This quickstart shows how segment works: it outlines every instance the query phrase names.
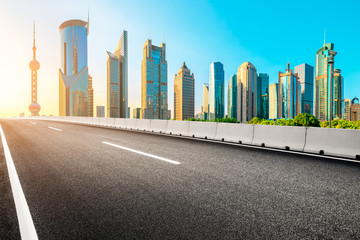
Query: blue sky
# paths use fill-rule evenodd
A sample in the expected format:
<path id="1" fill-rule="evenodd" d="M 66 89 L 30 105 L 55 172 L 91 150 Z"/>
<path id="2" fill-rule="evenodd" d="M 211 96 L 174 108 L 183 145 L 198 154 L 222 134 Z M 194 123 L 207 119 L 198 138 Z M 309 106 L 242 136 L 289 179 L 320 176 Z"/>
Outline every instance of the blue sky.
<path id="1" fill-rule="evenodd" d="M 39 102 L 42 107 L 42 114 L 58 114 L 59 25 L 64 21 L 71 19 L 87 19 L 87 10 L 90 9 L 90 32 L 88 40 L 89 71 L 94 80 L 95 96 L 95 105 L 106 105 L 106 51 L 114 51 L 123 30 L 127 30 L 129 38 L 129 101 L 131 107 L 140 107 L 140 94 L 142 47 L 150 32 L 153 44 L 158 45 L 165 39 L 167 46 L 169 108 L 173 111 L 173 87 L 174 75 L 185 60 L 188 67 L 195 75 L 196 101 L 196 113 L 200 111 L 202 103 L 202 82 L 208 82 L 209 65 L 213 60 L 224 63 L 226 88 L 230 77 L 244 61 L 248 61 L 254 64 L 259 73 L 269 73 L 271 83 L 277 82 L 278 71 L 284 71 L 289 58 L 292 67 L 305 62 L 314 66 L 316 52 L 324 43 L 324 27 L 326 31 L 326 42 L 335 43 L 335 49 L 338 53 L 335 59 L 335 67 L 341 69 L 345 80 L 345 98 L 360 96 L 360 63 L 355 50 L 359 37 L 360 18 L 358 12 L 360 1 L 191 1 L 187 0 L 159 1 L 79 1 L 73 2 L 68 0 L 55 2 L 42 0 L 26 1 L 8 1 L 0 0 L 0 32 L 5 33 L 1 41 L 0 52 L 3 56 L 0 61 L 0 85 L 9 87 L 0 89 L 0 116 L 22 112 L 27 113 L 30 96 L 30 72 L 28 64 L 32 57 L 32 19 L 37 21 L 37 52 L 41 67 L 39 73 Z M 23 102 L 12 101 L 14 111 L 8 110 L 9 101 L 4 101 L 4 96 L 8 98 L 18 98 L 25 95 Z M 4 82 L 10 77 L 18 84 L 12 85 Z"/>

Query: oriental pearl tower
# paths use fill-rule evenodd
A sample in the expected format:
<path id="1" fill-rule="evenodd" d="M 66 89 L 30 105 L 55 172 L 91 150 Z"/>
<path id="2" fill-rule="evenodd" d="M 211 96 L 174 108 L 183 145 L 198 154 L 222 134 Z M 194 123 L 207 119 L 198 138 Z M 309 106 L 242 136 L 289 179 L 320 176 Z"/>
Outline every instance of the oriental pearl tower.
<path id="1" fill-rule="evenodd" d="M 37 71 L 38 71 L 40 67 L 40 63 L 36 60 L 36 55 L 35 36 L 35 22 L 34 20 L 33 26 L 34 30 L 33 31 L 33 60 L 31 60 L 29 66 L 31 70 L 31 103 L 29 106 L 29 111 L 31 112 L 31 116 L 39 116 L 40 106 L 37 102 Z"/>

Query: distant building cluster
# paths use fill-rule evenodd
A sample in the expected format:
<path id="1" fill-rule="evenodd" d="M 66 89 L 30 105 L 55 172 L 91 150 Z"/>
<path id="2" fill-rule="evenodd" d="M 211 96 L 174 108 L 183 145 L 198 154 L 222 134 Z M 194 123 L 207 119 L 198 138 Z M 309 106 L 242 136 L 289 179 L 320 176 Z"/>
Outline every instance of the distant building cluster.
<path id="1" fill-rule="evenodd" d="M 306 113 L 313 114 L 321 121 L 329 121 L 335 119 L 346 119 L 354 121 L 359 118 L 358 101 L 356 97 L 352 100 L 348 99 L 344 99 L 344 79 L 341 74 L 341 70 L 334 68 L 334 58 L 337 53 L 334 50 L 334 44 L 329 43 L 324 45 L 316 52 L 315 77 L 315 87 L 314 84 L 314 67 L 304 63 L 297 66 L 293 70 L 288 62 L 284 73 L 279 71 L 278 76 L 278 82 L 273 84 L 269 85 L 269 75 L 265 73 L 261 73 L 257 74 L 257 70 L 254 65 L 249 62 L 245 62 L 238 68 L 237 73 L 232 75 L 229 80 L 227 93 L 228 113 L 227 117 L 236 119 L 240 122 L 245 123 L 256 117 L 265 119 L 292 118 L 301 113 Z M 204 84 L 203 99 L 203 105 L 200 113 L 195 116 L 204 120 L 225 117 L 224 110 L 224 76 L 223 65 L 219 62 L 214 62 L 210 64 L 209 84 Z"/>
<path id="2" fill-rule="evenodd" d="M 184 61 L 174 78 L 174 120 L 185 120 L 193 117 L 206 120 L 211 120 L 227 117 L 236 119 L 240 122 L 245 123 L 256 117 L 266 119 L 293 118 L 300 113 L 314 114 L 320 121 L 328 121 L 334 119 L 343 119 L 356 121 L 360 119 L 360 107 L 358 98 L 351 99 L 344 99 L 344 79 L 339 68 L 335 68 L 334 59 L 337 54 L 332 43 L 324 44 L 315 54 L 315 68 L 305 63 L 295 66 L 293 70 L 288 62 L 284 72 L 279 71 L 277 83 L 269 85 L 269 73 L 259 73 L 254 65 L 245 61 L 229 79 L 226 99 L 224 65 L 219 61 L 211 63 L 209 69 L 209 81 L 203 84 L 203 103 L 200 113 L 195 114 L 195 77 Z M 94 100 L 93 77 L 89 74 L 87 38 L 89 33 L 89 21 L 75 20 L 69 20 L 62 23 L 59 28 L 60 38 L 59 97 L 59 116 L 94 116 Z M 162 43 L 158 46 L 153 45 L 151 39 L 147 39 L 143 46 L 143 58 L 141 62 L 141 108 L 134 108 L 132 112 L 132 118 L 151 119 L 171 119 L 171 113 L 168 107 L 168 77 L 166 53 L 166 44 Z M 130 109 L 128 99 L 128 31 L 123 31 L 114 52 L 106 51 L 107 85 L 107 106 L 96 106 L 96 117 L 123 118 L 130 118 Z M 40 65 L 36 58 L 35 35 L 35 23 L 34 32 L 33 59 L 30 63 L 32 92 L 29 109 L 32 116 L 39 116 L 40 106 L 37 102 L 37 75 Z M 227 98 L 227 106 L 224 105 Z"/>

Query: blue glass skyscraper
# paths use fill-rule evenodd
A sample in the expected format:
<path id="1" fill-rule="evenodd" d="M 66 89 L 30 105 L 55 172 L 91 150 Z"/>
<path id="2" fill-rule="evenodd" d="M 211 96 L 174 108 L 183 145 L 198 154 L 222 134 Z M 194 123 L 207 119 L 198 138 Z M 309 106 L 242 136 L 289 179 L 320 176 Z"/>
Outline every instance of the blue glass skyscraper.
<path id="1" fill-rule="evenodd" d="M 230 78 L 228 85 L 228 117 L 236 119 L 237 117 L 237 75 L 235 74 L 233 74 Z"/>
<path id="2" fill-rule="evenodd" d="M 258 111 L 257 115 L 259 118 L 268 119 L 269 117 L 269 75 L 265 73 L 261 73 L 258 75 L 257 84 L 257 98 L 258 96 L 257 105 L 258 103 L 257 110 Z"/>
<path id="3" fill-rule="evenodd" d="M 314 68 L 311 66 L 305 63 L 302 64 L 294 67 L 295 74 L 298 74 L 298 79 L 301 85 L 301 111 L 302 113 L 306 113 L 313 114 L 313 106 L 314 84 Z"/>
<path id="4" fill-rule="evenodd" d="M 210 64 L 209 77 L 209 120 L 213 120 L 217 118 L 223 118 L 224 116 L 224 106 L 225 108 L 224 99 L 224 73 L 223 64 L 220 62 L 213 62 Z"/>
<path id="5" fill-rule="evenodd" d="M 60 58 L 59 81 L 59 116 L 87 116 L 89 111 L 88 100 L 88 83 L 87 48 L 88 22 L 80 20 L 70 20 L 61 24 L 59 28 L 60 34 Z"/>

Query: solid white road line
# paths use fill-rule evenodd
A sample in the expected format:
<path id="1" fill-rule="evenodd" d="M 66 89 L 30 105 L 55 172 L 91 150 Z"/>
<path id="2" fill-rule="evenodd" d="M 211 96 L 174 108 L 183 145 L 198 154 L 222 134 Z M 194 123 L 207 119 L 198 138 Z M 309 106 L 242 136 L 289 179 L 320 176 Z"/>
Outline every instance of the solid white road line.
<path id="1" fill-rule="evenodd" d="M 115 147 L 125 150 L 129 151 L 146 156 L 160 160 L 177 165 L 181 163 L 173 160 L 172 160 L 161 157 L 154 155 L 146 153 L 140 151 L 125 147 L 111 143 L 104 141 L 101 143 L 106 144 Z"/>
<path id="2" fill-rule="evenodd" d="M 11 186 L 14 200 L 18 219 L 20 232 L 22 240 L 37 240 L 38 238 L 33 221 L 31 216 L 30 211 L 23 192 L 17 173 L 15 167 L 3 130 L 0 123 L 0 131 L 7 165 L 9 176 Z"/>
<path id="3" fill-rule="evenodd" d="M 58 131 L 62 131 L 64 130 L 60 129 L 48 126 L 49 129 L 52 129 Z"/>

